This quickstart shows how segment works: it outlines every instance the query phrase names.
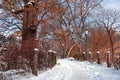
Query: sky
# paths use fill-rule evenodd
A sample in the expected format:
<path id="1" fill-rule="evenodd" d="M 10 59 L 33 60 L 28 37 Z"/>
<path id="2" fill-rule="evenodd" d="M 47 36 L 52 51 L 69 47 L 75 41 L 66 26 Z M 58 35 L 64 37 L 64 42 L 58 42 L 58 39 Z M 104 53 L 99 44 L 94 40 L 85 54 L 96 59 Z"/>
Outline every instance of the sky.
<path id="1" fill-rule="evenodd" d="M 104 0 L 103 2 L 103 6 L 108 9 L 120 9 L 120 0 Z"/>

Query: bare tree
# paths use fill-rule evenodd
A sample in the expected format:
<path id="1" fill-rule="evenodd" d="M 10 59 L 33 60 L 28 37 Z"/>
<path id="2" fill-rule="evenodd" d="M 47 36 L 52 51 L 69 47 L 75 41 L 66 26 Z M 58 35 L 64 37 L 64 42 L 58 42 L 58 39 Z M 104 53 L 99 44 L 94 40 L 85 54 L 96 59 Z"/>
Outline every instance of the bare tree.
<path id="1" fill-rule="evenodd" d="M 69 31 L 70 33 L 71 31 L 71 41 L 72 39 L 74 43 L 71 47 L 75 44 L 79 47 L 81 53 L 82 49 L 82 44 L 83 46 L 82 41 L 83 41 L 82 39 L 84 30 L 88 27 L 89 20 L 88 22 L 88 20 L 91 15 L 92 11 L 94 11 L 99 5 L 100 7 L 100 3 L 103 1 L 101 0 L 64 0 L 64 4 L 67 8 L 64 15 L 62 16 L 62 20 L 61 25 L 65 27 L 65 29 Z"/>
<path id="2" fill-rule="evenodd" d="M 115 50 L 114 45 L 116 41 L 115 35 L 115 31 L 120 27 L 117 26 L 119 23 L 120 18 L 119 11 L 115 10 L 102 10 L 95 16 L 97 16 L 95 20 L 96 20 L 96 21 L 99 26 L 103 26 L 105 29 L 108 35 L 110 45 L 111 45 L 110 49 L 112 54 L 112 63 L 114 60 L 114 48 Z"/>
<path id="3" fill-rule="evenodd" d="M 3 10 L 5 14 L 2 14 L 5 16 L 1 16 L 1 18 L 0 20 L 4 23 L 1 25 L 5 26 L 1 29 L 3 29 L 7 32 L 14 29 L 17 30 L 21 30 L 22 34 L 21 52 L 20 50 L 20 52 L 23 57 L 30 59 L 32 62 L 31 58 L 33 54 L 34 51 L 33 50 L 38 47 L 38 35 L 40 39 L 41 38 L 47 38 L 48 40 L 52 39 L 54 40 L 58 40 L 61 45 L 61 50 L 62 50 L 66 53 L 64 53 L 67 57 L 67 51 L 68 53 L 70 49 L 75 43 L 79 48 L 81 52 L 82 42 L 82 35 L 86 27 L 88 27 L 89 20 L 88 22 L 89 15 L 90 17 L 93 11 L 99 6 L 102 0 L 73 0 L 75 1 L 64 0 L 60 1 L 56 0 L 47 0 L 43 1 L 39 0 L 29 0 L 31 1 L 25 0 L 19 0 L 21 1 L 15 0 L 12 1 L 8 0 L 4 0 L 3 3 Z M 39 32 L 40 34 L 37 33 Z"/>
<path id="4" fill-rule="evenodd" d="M 34 68 L 32 65 L 33 65 L 34 49 L 34 48 L 38 48 L 39 45 L 38 44 L 37 29 L 39 32 L 38 27 L 39 26 L 41 26 L 43 19 L 44 18 L 44 19 L 50 17 L 53 14 L 51 13 L 55 14 L 60 13 L 62 9 L 60 8 L 63 8 L 59 6 L 62 5 L 56 0 L 48 0 L 44 1 L 38 0 L 12 0 L 14 1 L 7 0 L 3 0 L 3 12 L 4 10 L 5 14 L 2 14 L 6 16 L 1 16 L 1 19 L 0 19 L 3 23 L 4 27 L 2 27 L 5 31 L 10 32 L 11 30 L 14 31 L 13 29 L 17 27 L 17 29 L 20 29 L 22 33 L 21 49 L 20 50 L 18 55 L 22 56 L 22 57 L 27 59 L 27 60 L 30 64 L 31 69 L 32 67 L 32 72 Z M 45 18 L 43 17 L 45 16 Z M 4 24 L 5 22 L 5 26 Z M 19 24 L 21 25 L 18 25 Z"/>

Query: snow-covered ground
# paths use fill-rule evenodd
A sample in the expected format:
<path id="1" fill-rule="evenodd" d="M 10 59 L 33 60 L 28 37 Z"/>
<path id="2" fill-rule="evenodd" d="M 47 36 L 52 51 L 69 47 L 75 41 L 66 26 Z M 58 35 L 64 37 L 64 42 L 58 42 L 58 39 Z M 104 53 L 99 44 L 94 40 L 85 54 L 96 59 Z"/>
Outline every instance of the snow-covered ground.
<path id="1" fill-rule="evenodd" d="M 30 76 L 28 79 L 28 77 L 26 78 L 22 77 L 22 78 L 18 80 L 120 80 L 120 71 L 115 70 L 112 68 L 107 68 L 106 65 L 99 65 L 95 63 L 84 62 L 74 61 L 76 60 L 65 59 L 62 59 L 58 60 L 58 63 L 61 63 L 56 65 L 54 65 L 56 66 L 51 69 L 49 69 L 49 70 L 39 74 L 36 78 L 36 76 Z"/>

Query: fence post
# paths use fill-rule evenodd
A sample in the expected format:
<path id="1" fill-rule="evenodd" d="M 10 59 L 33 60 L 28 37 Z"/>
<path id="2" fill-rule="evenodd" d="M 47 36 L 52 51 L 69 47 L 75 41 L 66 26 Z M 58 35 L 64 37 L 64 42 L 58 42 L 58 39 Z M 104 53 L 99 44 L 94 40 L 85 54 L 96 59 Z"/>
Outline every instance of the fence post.
<path id="1" fill-rule="evenodd" d="M 111 67 L 110 58 L 110 51 L 107 51 L 107 67 Z"/>
<path id="2" fill-rule="evenodd" d="M 54 66 L 56 63 L 56 52 L 52 50 L 49 50 L 48 52 L 50 56 L 49 55 L 50 61 L 49 66 L 50 68 Z"/>
<path id="3" fill-rule="evenodd" d="M 83 57 L 83 61 L 87 60 L 84 58 L 86 57 L 85 54 L 87 53 L 83 52 L 82 57 Z"/>
<path id="4" fill-rule="evenodd" d="M 88 56 L 89 54 L 88 59 L 91 63 L 92 61 L 92 53 L 90 52 L 89 51 Z"/>
<path id="5" fill-rule="evenodd" d="M 56 63 L 56 52 L 55 51 L 51 52 L 53 53 L 53 65 L 52 65 L 53 67 Z"/>
<path id="6" fill-rule="evenodd" d="M 48 62 L 50 69 L 52 66 L 52 50 L 50 50 L 48 51 L 49 57 L 49 64 Z"/>
<path id="7" fill-rule="evenodd" d="M 97 53 L 97 63 L 100 64 L 101 63 L 100 60 L 100 52 L 99 51 L 95 52 Z"/>
<path id="8" fill-rule="evenodd" d="M 37 76 L 37 72 L 38 62 L 38 49 L 36 48 L 34 48 L 34 52 L 33 65 L 33 69 L 32 73 L 36 76 Z"/>

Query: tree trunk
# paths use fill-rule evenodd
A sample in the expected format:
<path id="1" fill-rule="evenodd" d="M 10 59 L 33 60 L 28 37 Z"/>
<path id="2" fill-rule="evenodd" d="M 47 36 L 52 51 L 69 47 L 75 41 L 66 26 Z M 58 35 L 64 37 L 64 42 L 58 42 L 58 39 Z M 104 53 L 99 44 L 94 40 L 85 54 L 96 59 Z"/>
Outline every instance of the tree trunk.
<path id="1" fill-rule="evenodd" d="M 110 53 L 107 53 L 107 67 L 111 67 L 110 55 Z"/>
<path id="2" fill-rule="evenodd" d="M 33 52 L 34 54 L 34 48 L 38 47 L 37 46 L 36 42 L 37 42 L 36 36 L 37 30 L 37 21 L 38 23 L 36 11 L 35 7 L 31 5 L 26 5 L 28 6 L 25 6 L 24 10 L 23 21 L 22 36 L 22 52 L 25 52 L 24 56 L 25 54 L 25 58 L 26 57 L 30 56 Z"/>
<path id="3" fill-rule="evenodd" d="M 34 68 L 33 64 L 34 50 L 34 48 L 38 48 L 36 36 L 37 32 L 37 22 L 38 24 L 37 16 L 39 15 L 36 14 L 36 10 L 35 6 L 31 5 L 28 5 L 24 7 L 23 20 L 22 36 L 21 51 L 21 53 L 22 57 L 23 57 L 29 61 L 30 62 L 30 66 L 32 69 L 33 72 L 33 66 Z"/>

